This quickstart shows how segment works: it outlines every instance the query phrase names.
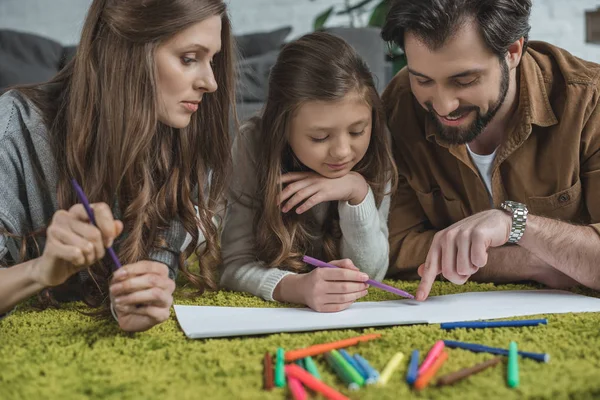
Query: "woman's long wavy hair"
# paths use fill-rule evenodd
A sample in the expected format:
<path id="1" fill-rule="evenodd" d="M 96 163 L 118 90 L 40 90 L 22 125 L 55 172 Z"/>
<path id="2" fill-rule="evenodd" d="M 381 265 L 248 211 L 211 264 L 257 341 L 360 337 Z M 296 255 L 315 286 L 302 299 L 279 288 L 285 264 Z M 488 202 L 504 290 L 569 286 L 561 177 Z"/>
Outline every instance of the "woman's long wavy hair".
<path id="1" fill-rule="evenodd" d="M 366 155 L 353 169 L 364 177 L 372 189 L 378 206 L 386 193 L 386 184 L 392 182 L 392 188 L 396 187 L 397 172 L 391 152 L 391 147 L 382 104 L 369 68 L 352 47 L 341 38 L 325 32 L 314 32 L 284 46 L 270 74 L 268 96 L 259 126 L 261 137 L 261 154 L 257 157 L 259 210 L 256 215 L 255 226 L 256 249 L 259 257 L 271 267 L 278 267 L 294 271 L 305 270 L 301 257 L 307 253 L 321 256 L 328 260 L 339 259 L 341 235 L 337 202 L 330 202 L 324 224 L 317 227 L 312 211 L 299 215 L 295 213 L 282 213 L 277 203 L 278 195 L 282 189 L 279 179 L 283 173 L 308 170 L 295 156 L 288 142 L 288 131 L 296 112 L 303 104 L 313 101 L 338 101 L 347 95 L 359 94 L 372 109 L 372 135 Z M 322 234 L 322 248 L 311 248 L 311 242 Z"/>
<path id="2" fill-rule="evenodd" d="M 147 259 L 151 253 L 166 248 L 165 232 L 173 221 L 179 221 L 192 237 L 192 241 L 178 258 L 180 270 L 200 291 L 216 288 L 215 270 L 220 261 L 218 229 L 212 221 L 218 211 L 230 167 L 229 115 L 234 111 L 234 51 L 229 20 L 225 4 L 220 0 L 94 0 L 87 14 L 76 56 L 49 84 L 19 88 L 41 111 L 48 129 L 58 171 L 57 201 L 60 208 L 67 209 L 78 201 L 69 180 L 76 177 L 91 202 L 105 202 L 117 208 L 124 225 L 124 234 L 117 241 L 118 255 L 123 265 Z M 181 31 L 212 16 L 220 16 L 222 21 L 222 51 L 215 55 L 213 62 L 218 91 L 205 95 L 189 126 L 178 130 L 158 122 L 157 78 L 154 57 L 157 47 Z M 76 276 L 51 292 L 76 290 L 90 306 L 106 305 L 111 268 L 110 261 L 97 263 L 89 269 L 95 284 L 84 289 Z M 190 271 L 184 261 L 196 251 L 199 261 L 199 271 Z M 198 229 L 204 234 L 206 244 L 197 251 Z M 198 198 L 199 218 L 194 207 L 194 198 Z M 47 290 L 45 298 L 50 302 L 54 298 Z M 22 246 L 31 245 L 31 240 L 22 240 Z"/>

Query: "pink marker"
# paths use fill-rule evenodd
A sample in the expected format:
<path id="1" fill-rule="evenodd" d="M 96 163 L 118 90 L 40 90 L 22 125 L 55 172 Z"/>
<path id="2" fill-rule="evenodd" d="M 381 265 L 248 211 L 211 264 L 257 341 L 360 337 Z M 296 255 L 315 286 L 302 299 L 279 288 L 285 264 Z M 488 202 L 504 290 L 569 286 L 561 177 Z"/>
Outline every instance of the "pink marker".
<path id="1" fill-rule="evenodd" d="M 434 345 L 429 352 L 421 365 L 418 370 L 419 375 L 423 374 L 435 361 L 441 353 L 445 346 L 443 341 L 439 339 Z"/>
<path id="2" fill-rule="evenodd" d="M 288 375 L 287 377 L 288 381 L 288 386 L 294 400 L 306 400 L 307 398 L 307 394 L 301 382 L 296 378 L 292 376 Z"/>

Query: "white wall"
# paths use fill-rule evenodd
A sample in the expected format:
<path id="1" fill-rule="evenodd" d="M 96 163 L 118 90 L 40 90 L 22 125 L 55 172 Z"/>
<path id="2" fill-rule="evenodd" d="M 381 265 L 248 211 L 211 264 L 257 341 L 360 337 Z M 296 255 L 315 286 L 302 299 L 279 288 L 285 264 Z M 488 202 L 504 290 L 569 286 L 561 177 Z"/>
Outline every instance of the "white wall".
<path id="1" fill-rule="evenodd" d="M 0 28 L 8 28 L 27 31 L 44 35 L 59 41 L 64 44 L 72 44 L 77 42 L 84 16 L 92 0 L 0 0 Z M 585 11 L 595 9 L 600 6 L 600 0 L 533 0 L 531 39 L 548 41 L 566 49 L 580 57 L 600 63 L 600 45 L 585 44 Z M 269 30 L 285 25 L 290 25 L 294 28 L 290 38 L 297 37 L 312 30 L 312 26 L 315 16 L 332 5 L 344 3 L 342 0 L 224 0 L 229 4 L 235 33 L 246 33 L 254 31 Z M 349 20 L 345 17 L 336 17 L 331 20 L 332 24 L 345 24 Z"/>
<path id="2" fill-rule="evenodd" d="M 549 42 L 565 49 L 577 56 L 595 62 L 600 63 L 600 44 L 589 44 L 585 42 L 586 37 L 585 20 L 585 11 L 596 10 L 600 5 L 600 0 L 533 0 L 534 6 L 532 10 L 530 40 L 541 40 Z"/>
<path id="3" fill-rule="evenodd" d="M 65 45 L 75 44 L 79 41 L 80 33 L 91 0 L 0 0 L 0 28 L 10 29 L 38 34 L 58 41 Z"/>
<path id="4" fill-rule="evenodd" d="M 600 63 L 600 45 L 585 44 L 585 11 L 595 9 L 600 6 L 600 0 L 533 0 L 533 7 L 531 19 L 532 32 L 530 36 L 531 40 L 543 40 L 564 48 L 579 57 Z M 269 30 L 285 25 L 291 25 L 293 29 L 290 38 L 297 37 L 312 30 L 313 21 L 317 15 L 332 5 L 344 3 L 340 0 L 226 0 L 229 4 L 232 21 L 235 33 L 244 33 L 262 30 Z M 333 24 L 347 23 L 347 18 L 338 17 L 332 20 Z"/>

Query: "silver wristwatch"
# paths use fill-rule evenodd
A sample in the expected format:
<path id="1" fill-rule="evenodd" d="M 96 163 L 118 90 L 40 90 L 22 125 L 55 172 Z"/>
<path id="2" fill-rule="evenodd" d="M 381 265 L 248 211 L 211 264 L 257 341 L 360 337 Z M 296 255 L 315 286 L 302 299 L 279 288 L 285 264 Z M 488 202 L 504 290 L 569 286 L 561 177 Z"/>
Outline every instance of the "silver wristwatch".
<path id="1" fill-rule="evenodd" d="M 527 218 L 528 214 L 528 210 L 525 204 L 520 203 L 511 201 L 505 201 L 500 205 L 502 209 L 508 212 L 512 215 L 512 221 L 510 233 L 508 243 L 516 244 L 520 240 L 523 235 L 525 231 Z"/>

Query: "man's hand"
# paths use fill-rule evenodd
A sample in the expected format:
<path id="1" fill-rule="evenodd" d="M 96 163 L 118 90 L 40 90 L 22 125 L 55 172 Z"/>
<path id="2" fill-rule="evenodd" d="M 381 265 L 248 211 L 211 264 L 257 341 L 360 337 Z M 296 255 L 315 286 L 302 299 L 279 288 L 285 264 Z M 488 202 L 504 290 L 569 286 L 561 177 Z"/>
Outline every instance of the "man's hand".
<path id="1" fill-rule="evenodd" d="M 441 273 L 446 279 L 456 284 L 464 284 L 470 276 L 486 265 L 488 260 L 488 248 L 504 245 L 508 240 L 512 222 L 511 216 L 506 212 L 499 210 L 488 210 L 464 219 L 445 229 L 436 233 L 433 240 L 425 262 L 419 267 L 418 272 L 421 277 L 421 282 L 417 290 L 416 299 L 422 301 L 427 298 L 437 275 Z"/>

